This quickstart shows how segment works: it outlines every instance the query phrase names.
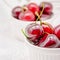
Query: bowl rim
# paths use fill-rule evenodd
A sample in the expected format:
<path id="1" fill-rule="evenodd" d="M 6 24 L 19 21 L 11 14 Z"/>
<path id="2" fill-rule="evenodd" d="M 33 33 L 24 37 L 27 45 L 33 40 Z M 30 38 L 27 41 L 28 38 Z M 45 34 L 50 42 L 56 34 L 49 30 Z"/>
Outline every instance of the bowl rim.
<path id="1" fill-rule="evenodd" d="M 45 48 L 36 46 L 30 43 L 29 42 L 27 38 L 25 38 L 25 42 L 30 46 L 34 48 L 35 48 L 47 51 L 57 51 L 55 50 L 60 51 L 60 48 Z"/>

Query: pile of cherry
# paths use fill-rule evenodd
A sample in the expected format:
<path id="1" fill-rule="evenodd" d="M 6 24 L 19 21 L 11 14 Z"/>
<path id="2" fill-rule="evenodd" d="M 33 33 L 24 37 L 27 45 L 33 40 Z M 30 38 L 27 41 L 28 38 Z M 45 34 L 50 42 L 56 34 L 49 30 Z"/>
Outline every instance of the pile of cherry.
<path id="1" fill-rule="evenodd" d="M 53 7 L 51 3 L 47 2 L 43 2 L 39 5 L 38 5 L 35 3 L 30 3 L 21 7 L 22 6 L 17 6 L 13 8 L 12 12 L 12 16 L 17 19 L 19 20 L 28 21 L 36 21 L 37 17 L 36 11 L 38 14 L 41 14 L 42 8 L 44 10 L 43 13 L 40 17 L 42 18 L 40 19 L 45 19 L 43 20 L 48 19 L 52 16 L 52 13 Z M 42 3 L 44 3 L 44 9 L 42 7 Z"/>
<path id="2" fill-rule="evenodd" d="M 26 21 L 35 21 L 35 23 L 32 23 L 26 26 L 25 31 L 25 32 L 22 30 L 23 33 L 29 42 L 36 46 L 42 47 L 53 48 L 60 48 L 60 25 L 59 25 L 55 27 L 54 27 L 50 24 L 46 22 L 42 22 L 41 18 L 50 18 L 52 14 L 52 10 L 53 10 L 52 4 L 51 4 L 48 2 L 42 2 L 39 6 L 35 3 L 31 3 L 27 5 L 25 5 L 22 7 L 18 6 L 13 9 L 12 12 L 13 17 L 19 20 Z M 40 23 L 40 24 L 37 23 L 38 19 Z"/>
<path id="3" fill-rule="evenodd" d="M 23 32 L 26 37 L 30 43 L 31 43 L 36 46 L 42 47 L 53 48 L 60 48 L 60 25 L 56 26 L 55 28 L 50 24 L 46 22 L 41 22 L 41 24 L 36 23 L 32 23 L 28 25 L 25 29 L 25 33 Z"/>

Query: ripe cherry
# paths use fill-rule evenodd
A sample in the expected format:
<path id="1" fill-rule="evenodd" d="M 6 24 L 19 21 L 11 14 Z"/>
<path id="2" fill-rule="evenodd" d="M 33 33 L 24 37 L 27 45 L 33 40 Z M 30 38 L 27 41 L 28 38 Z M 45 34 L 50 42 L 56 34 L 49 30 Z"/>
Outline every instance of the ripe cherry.
<path id="1" fill-rule="evenodd" d="M 40 9 L 42 9 L 42 5 L 41 7 L 42 3 L 44 3 L 44 9 L 43 14 L 51 14 L 51 13 L 53 9 L 52 4 L 48 2 L 42 2 L 40 6 Z"/>
<path id="2" fill-rule="evenodd" d="M 21 13 L 21 8 L 22 7 L 19 6 L 15 7 L 12 11 L 12 16 L 15 18 L 20 19 L 18 18 L 20 13 Z"/>
<path id="3" fill-rule="evenodd" d="M 42 45 L 40 44 L 43 43 L 45 41 L 48 35 L 47 32 L 46 34 L 45 32 L 39 40 L 38 46 Z"/>
<path id="4" fill-rule="evenodd" d="M 54 30 L 51 24 L 42 22 L 41 24 L 44 30 L 44 32 L 51 34 L 53 34 Z"/>
<path id="5" fill-rule="evenodd" d="M 54 30 L 54 34 L 60 39 L 60 25 L 56 26 Z"/>
<path id="6" fill-rule="evenodd" d="M 34 13 L 34 15 L 36 11 L 39 12 L 40 10 L 39 11 L 39 6 L 35 3 L 31 3 L 27 5 L 28 9 Z"/>
<path id="7" fill-rule="evenodd" d="M 31 11 L 27 10 L 25 11 L 20 13 L 19 18 L 20 20 L 27 21 L 35 21 L 35 16 Z"/>
<path id="8" fill-rule="evenodd" d="M 33 23 L 31 24 L 29 24 L 26 28 L 25 30 L 28 37 L 32 37 L 31 38 L 32 41 L 36 41 L 40 36 L 41 38 L 41 36 L 43 33 L 44 32 L 42 26 L 38 25 L 40 24 Z"/>
<path id="9" fill-rule="evenodd" d="M 57 35 L 51 34 L 49 34 L 46 39 L 44 43 L 45 43 L 44 46 L 44 47 L 48 47 L 55 48 L 59 46 L 59 39 L 55 36 Z"/>
<path id="10" fill-rule="evenodd" d="M 51 18 L 53 14 L 54 13 L 49 14 L 45 14 L 43 13 L 41 17 L 41 20 L 46 20 Z"/>
<path id="11" fill-rule="evenodd" d="M 48 35 L 46 35 L 46 39 L 44 39 L 44 41 L 42 43 L 40 42 L 40 44 L 39 44 L 40 47 L 49 47 L 49 48 L 55 48 L 59 46 L 59 39 L 54 34 L 48 34 Z M 41 41 L 41 40 L 40 40 Z"/>

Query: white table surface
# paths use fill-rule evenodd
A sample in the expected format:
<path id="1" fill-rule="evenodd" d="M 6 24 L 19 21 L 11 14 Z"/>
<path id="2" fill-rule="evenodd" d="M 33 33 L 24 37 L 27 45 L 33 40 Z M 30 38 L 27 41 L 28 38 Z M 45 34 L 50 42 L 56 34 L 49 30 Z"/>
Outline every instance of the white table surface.
<path id="1" fill-rule="evenodd" d="M 2 1 L 4 0 L 0 0 L 0 60 L 29 60 L 29 54 L 28 49 L 24 42 L 22 40 L 20 41 L 19 39 L 11 37 L 13 36 L 12 31 L 12 27 L 11 20 L 9 14 L 10 7 L 9 9 L 8 6 L 6 6 L 4 2 Z"/>
<path id="2" fill-rule="evenodd" d="M 10 22 L 12 21 L 10 15 L 9 16 L 10 12 L 9 13 L 10 9 L 7 5 L 4 5 L 6 4 L 2 1 L 4 0 L 0 0 L 0 60 L 29 60 L 29 53 L 28 48 L 22 40 L 23 39 L 18 38 L 14 38 L 13 35 L 13 30 L 12 27 L 13 29 L 12 25 L 14 25 Z M 54 26 L 56 23 L 59 23 L 60 25 L 60 19 L 59 21 L 60 18 L 59 19 L 60 15 L 60 14 L 57 13 L 60 13 L 60 10 L 58 10 L 56 15 L 55 15 L 54 19 L 56 19 L 54 23 L 53 21 Z M 60 9 L 60 8 L 59 7 L 59 9 Z M 52 19 L 53 19 L 53 18 L 52 17 Z M 57 21 L 57 20 L 58 20 L 58 21 Z"/>

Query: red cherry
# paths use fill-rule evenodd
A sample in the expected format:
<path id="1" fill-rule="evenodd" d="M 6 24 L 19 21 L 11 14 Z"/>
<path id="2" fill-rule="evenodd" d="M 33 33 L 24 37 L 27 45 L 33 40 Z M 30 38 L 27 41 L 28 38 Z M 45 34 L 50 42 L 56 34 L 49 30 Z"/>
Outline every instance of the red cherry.
<path id="1" fill-rule="evenodd" d="M 53 9 L 52 4 L 48 2 L 42 2 L 41 5 L 40 4 L 40 8 L 41 10 L 42 6 L 41 7 L 42 3 L 44 3 L 44 9 L 43 14 L 50 14 L 51 13 Z"/>
<path id="2" fill-rule="evenodd" d="M 31 11 L 27 10 L 25 11 L 20 13 L 19 18 L 20 20 L 27 21 L 35 21 L 35 16 Z"/>
<path id="3" fill-rule="evenodd" d="M 48 14 L 44 14 L 44 12 L 41 17 L 41 21 L 42 20 L 50 19 L 52 17 L 53 13 Z"/>
<path id="4" fill-rule="evenodd" d="M 56 36 L 57 35 L 51 34 L 49 34 L 48 37 L 47 37 L 45 42 L 46 42 L 44 47 L 48 47 L 55 48 L 59 46 L 60 45 L 59 40 Z"/>
<path id="5" fill-rule="evenodd" d="M 54 34 L 60 39 L 60 25 L 56 26 L 54 30 Z"/>
<path id="6" fill-rule="evenodd" d="M 48 47 L 56 44 L 56 42 L 52 39 L 50 39 L 46 44 L 44 47 Z"/>
<path id="7" fill-rule="evenodd" d="M 60 48 L 60 44 L 59 46 L 56 48 Z"/>
<path id="8" fill-rule="evenodd" d="M 45 40 L 41 43 L 40 44 L 41 47 L 44 47 L 55 48 L 59 46 L 59 39 L 53 34 L 48 34 Z"/>
<path id="9" fill-rule="evenodd" d="M 42 45 L 40 44 L 43 43 L 46 39 L 48 35 L 47 33 L 44 33 L 40 39 L 38 45 L 38 46 Z"/>
<path id="10" fill-rule="evenodd" d="M 27 6 L 29 10 L 33 12 L 35 14 L 36 11 L 39 12 L 39 6 L 35 3 L 29 3 L 31 4 L 27 4 L 29 5 Z"/>
<path id="11" fill-rule="evenodd" d="M 18 18 L 20 13 L 21 13 L 21 8 L 22 7 L 19 6 L 15 7 L 12 11 L 12 16 L 15 18 L 20 19 Z"/>
<path id="12" fill-rule="evenodd" d="M 54 29 L 53 28 L 51 24 L 42 22 L 42 26 L 44 30 L 44 32 L 46 32 L 52 34 L 53 34 Z"/>
<path id="13" fill-rule="evenodd" d="M 30 24 L 26 27 L 25 31 L 26 29 L 26 33 L 29 38 L 30 36 L 32 41 L 36 41 L 40 36 L 41 38 L 41 36 L 43 33 L 43 28 L 38 24 L 33 23 L 31 24 Z"/>

